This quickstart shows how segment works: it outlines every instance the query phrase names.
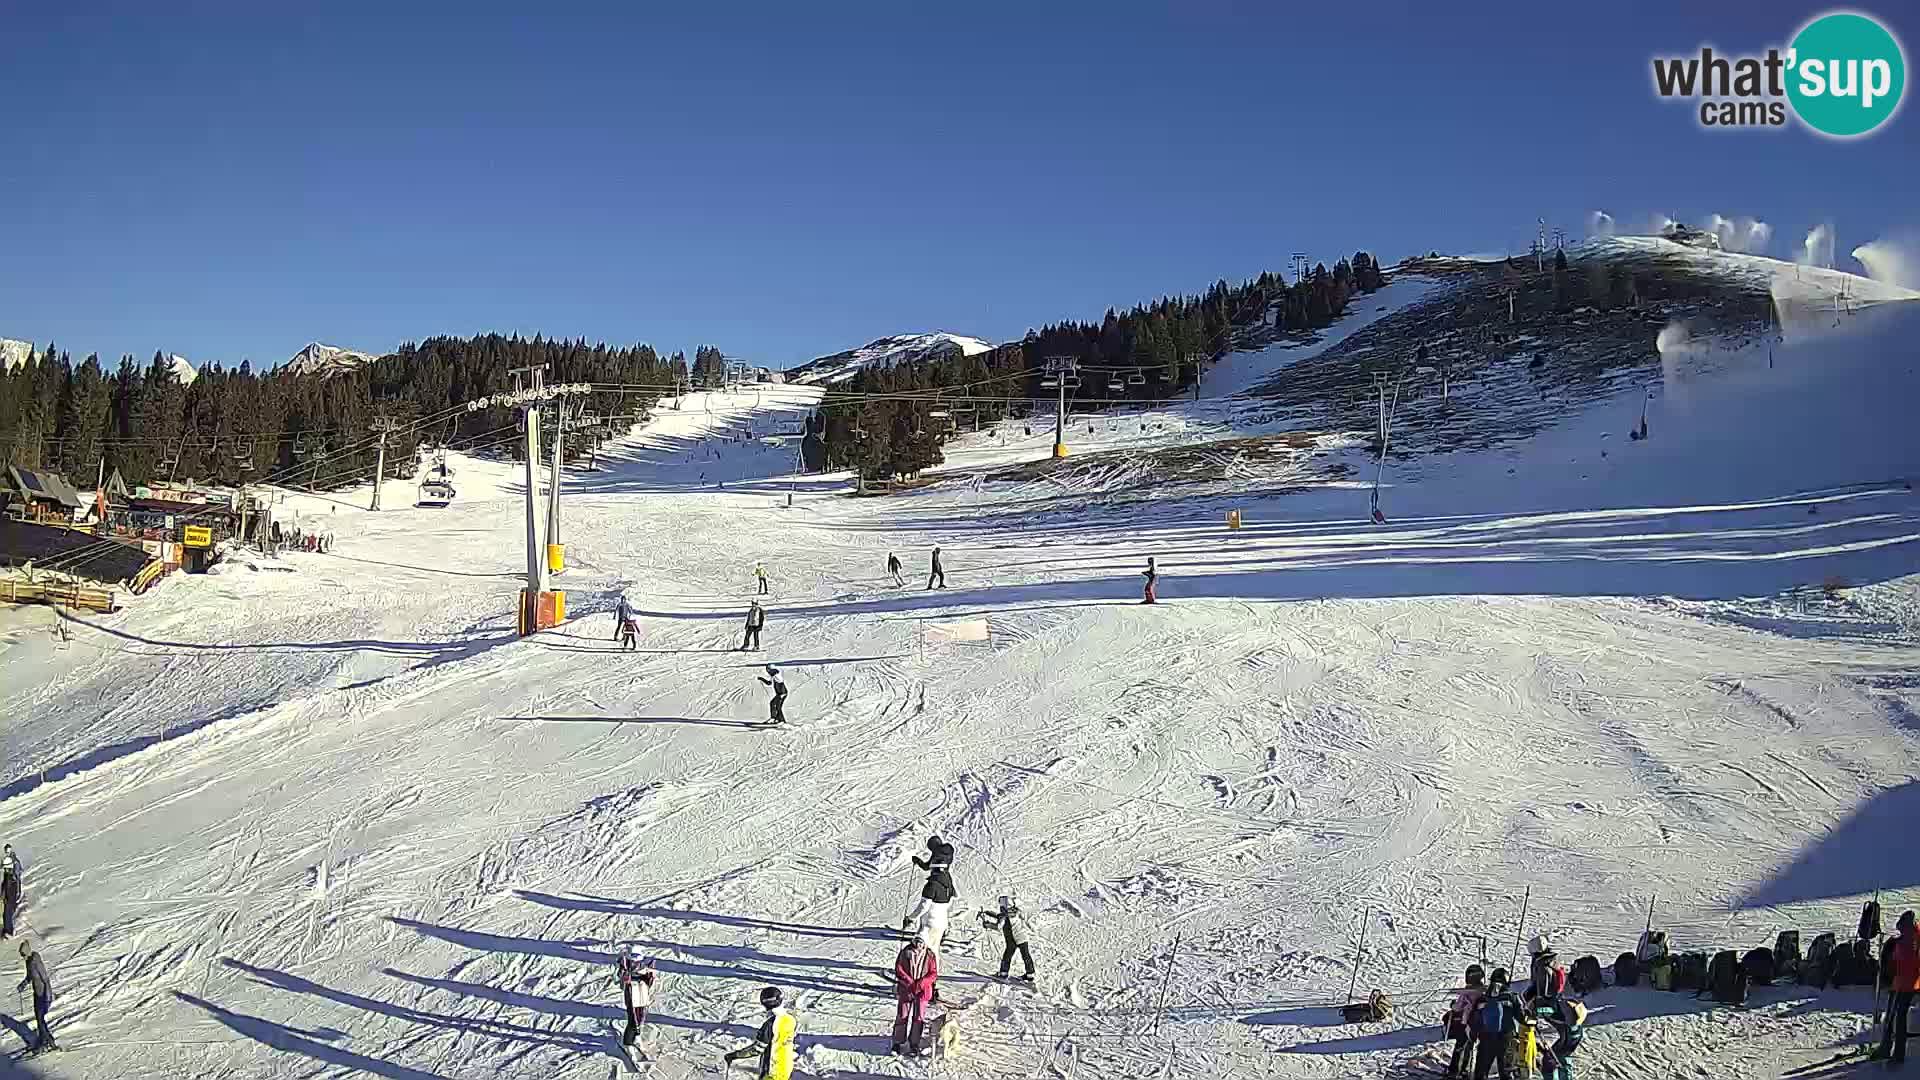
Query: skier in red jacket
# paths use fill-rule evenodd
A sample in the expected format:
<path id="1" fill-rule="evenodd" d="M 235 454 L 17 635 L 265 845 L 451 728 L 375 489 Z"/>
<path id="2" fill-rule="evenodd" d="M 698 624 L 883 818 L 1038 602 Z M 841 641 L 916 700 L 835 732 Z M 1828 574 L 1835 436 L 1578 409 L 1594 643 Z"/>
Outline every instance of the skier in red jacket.
<path id="1" fill-rule="evenodd" d="M 892 1053 L 920 1055 L 924 1051 L 924 1029 L 927 1007 L 934 999 L 938 968 L 937 956 L 921 937 L 915 935 L 897 954 L 894 972 L 896 986 L 897 1008 L 892 1037 Z"/>
<path id="2" fill-rule="evenodd" d="M 1894 1063 L 1904 1063 L 1906 1043 L 1909 1037 L 1909 1014 L 1920 986 L 1920 929 L 1916 928 L 1915 911 L 1907 910 L 1898 919 L 1896 939 L 1890 951 L 1888 979 L 1891 991 L 1890 1009 L 1880 1045 L 1871 1056 L 1876 1059 L 1888 1059 Z"/>

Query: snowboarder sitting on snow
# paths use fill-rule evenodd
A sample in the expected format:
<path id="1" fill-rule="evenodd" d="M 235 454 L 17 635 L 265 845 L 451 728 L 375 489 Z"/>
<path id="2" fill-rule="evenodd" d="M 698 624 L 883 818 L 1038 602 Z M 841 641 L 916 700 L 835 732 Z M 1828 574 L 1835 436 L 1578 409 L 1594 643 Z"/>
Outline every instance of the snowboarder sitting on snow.
<path id="1" fill-rule="evenodd" d="M 949 906 L 955 895 L 955 891 L 948 867 L 937 862 L 932 864 L 917 905 L 903 922 L 903 930 L 914 932 L 925 939 L 930 946 L 937 949 L 942 942 L 949 915 Z"/>
<path id="2" fill-rule="evenodd" d="M 1510 991 L 1510 979 L 1505 968 L 1496 968 L 1490 978 L 1487 991 L 1471 1015 L 1470 1027 L 1476 1042 L 1476 1061 L 1473 1074 L 1474 1080 L 1486 1080 L 1489 1072 L 1497 1066 L 1501 1080 L 1511 1080 L 1511 1072 L 1507 1060 L 1509 1042 L 1519 1030 L 1521 1005 Z"/>
<path id="3" fill-rule="evenodd" d="M 778 988 L 769 986 L 760 991 L 760 1001 L 769 1014 L 756 1033 L 754 1043 L 726 1054 L 723 1059 L 729 1066 L 744 1058 L 758 1056 L 757 1080 L 790 1080 L 793 1062 L 796 1021 L 782 1006 L 782 995 Z"/>
<path id="4" fill-rule="evenodd" d="M 19 862 L 10 845 L 5 845 L 4 856 L 0 856 L 0 938 L 11 936 L 14 931 L 14 926 L 22 896 L 22 884 Z"/>
<path id="5" fill-rule="evenodd" d="M 1465 970 L 1466 985 L 1455 996 L 1445 1015 L 1446 1036 L 1454 1043 L 1446 1075 L 1452 1080 L 1464 1080 L 1471 1075 L 1474 1052 L 1474 1039 L 1469 1027 L 1471 1018 L 1485 992 L 1484 970 L 1479 964 L 1472 964 Z"/>
<path id="6" fill-rule="evenodd" d="M 19 953 L 25 962 L 27 975 L 18 985 L 17 992 L 32 988 L 36 1030 L 35 1043 L 27 1049 L 30 1054 L 59 1048 L 48 1027 L 46 1016 L 52 1000 L 52 989 L 43 960 L 28 940 L 22 940 L 19 946 Z"/>
<path id="7" fill-rule="evenodd" d="M 760 636 L 765 620 L 765 611 L 755 599 L 751 604 L 745 620 L 745 631 L 741 651 L 760 648 Z"/>
<path id="8" fill-rule="evenodd" d="M 904 586 L 904 581 L 902 577 L 902 566 L 901 562 L 895 553 L 890 552 L 887 561 L 887 572 L 895 582 L 896 586 Z"/>
<path id="9" fill-rule="evenodd" d="M 627 1021 L 622 1038 L 623 1045 L 632 1047 L 647 1022 L 647 1011 L 653 999 L 657 978 L 654 966 L 643 957 L 638 946 L 630 946 L 618 961 L 618 975 L 622 989 Z"/>
<path id="10" fill-rule="evenodd" d="M 927 1007 L 935 1000 L 938 971 L 937 956 L 922 937 L 915 936 L 908 941 L 897 954 L 894 969 L 897 1005 L 895 1022 L 893 1026 L 891 1051 L 895 1054 L 919 1054 L 925 1051 L 925 1024 Z"/>
<path id="11" fill-rule="evenodd" d="M 1012 962 L 1016 954 L 1021 958 L 1025 970 L 1020 980 L 1031 985 L 1035 979 L 1035 968 L 1030 949 L 1028 921 L 1011 896 L 1003 895 L 998 898 L 999 909 L 997 913 L 981 911 L 980 920 L 984 928 L 1001 930 L 1004 948 L 997 976 L 1003 979 L 1009 976 Z"/>
<path id="12" fill-rule="evenodd" d="M 778 725 L 785 722 L 783 705 L 789 691 L 776 665 L 769 664 L 765 666 L 766 675 L 758 679 L 772 689 L 772 696 L 769 703 L 769 723 Z"/>

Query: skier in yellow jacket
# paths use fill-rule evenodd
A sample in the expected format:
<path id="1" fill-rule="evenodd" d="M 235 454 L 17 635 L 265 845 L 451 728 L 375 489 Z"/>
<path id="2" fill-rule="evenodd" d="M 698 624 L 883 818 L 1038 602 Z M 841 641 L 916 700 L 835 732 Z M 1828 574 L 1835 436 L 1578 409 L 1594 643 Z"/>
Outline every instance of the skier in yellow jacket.
<path id="1" fill-rule="evenodd" d="M 726 1054 L 724 1060 L 730 1066 L 737 1060 L 758 1056 L 757 1080 L 790 1080 L 792 1073 L 796 1024 L 794 1017 L 783 1008 L 781 991 L 775 987 L 765 987 L 760 993 L 760 1001 L 769 1013 L 756 1034 L 754 1043 Z"/>

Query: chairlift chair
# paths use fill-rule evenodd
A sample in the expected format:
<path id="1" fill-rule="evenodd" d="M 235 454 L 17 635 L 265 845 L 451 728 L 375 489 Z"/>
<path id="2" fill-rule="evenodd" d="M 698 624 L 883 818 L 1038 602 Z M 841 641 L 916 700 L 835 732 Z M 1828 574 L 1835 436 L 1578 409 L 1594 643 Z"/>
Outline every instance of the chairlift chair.
<path id="1" fill-rule="evenodd" d="M 1145 385 L 1146 381 L 1145 375 L 1141 372 L 1135 371 L 1127 376 L 1126 381 L 1128 385 L 1136 386 Z"/>
<path id="2" fill-rule="evenodd" d="M 1061 381 L 1066 389 L 1078 389 L 1082 383 L 1078 375 L 1068 375 Z"/>
<path id="3" fill-rule="evenodd" d="M 1116 376 L 1108 381 L 1107 385 L 1107 389 L 1112 392 L 1119 392 L 1124 391 L 1125 383 L 1122 379 Z"/>
<path id="4" fill-rule="evenodd" d="M 1046 377 L 1041 380 L 1039 385 L 1043 389 L 1053 389 L 1060 386 L 1060 379 L 1053 377 Z"/>

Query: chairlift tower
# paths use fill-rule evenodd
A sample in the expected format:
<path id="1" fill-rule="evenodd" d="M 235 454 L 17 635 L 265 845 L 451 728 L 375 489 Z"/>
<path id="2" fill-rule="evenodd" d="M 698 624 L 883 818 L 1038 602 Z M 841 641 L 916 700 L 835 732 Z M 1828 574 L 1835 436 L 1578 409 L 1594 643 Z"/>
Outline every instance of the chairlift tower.
<path id="1" fill-rule="evenodd" d="M 467 411 L 473 412 L 492 407 L 517 408 L 522 412 L 526 439 L 523 465 L 525 522 L 527 542 L 527 589 L 522 593 L 519 617 L 520 632 L 525 635 L 555 625 L 564 618 L 564 593 L 548 593 L 548 567 L 559 555 L 541 543 L 541 525 L 536 506 L 540 452 L 539 432 L 541 406 L 565 396 L 589 394 L 591 388 L 585 384 L 546 385 L 544 364 L 510 370 L 515 382 L 515 390 L 467 402 Z"/>
<path id="2" fill-rule="evenodd" d="M 1307 253 L 1297 251 L 1292 253 L 1291 260 L 1294 269 L 1296 285 L 1304 282 L 1308 260 Z"/>
<path id="3" fill-rule="evenodd" d="M 379 511 L 382 481 L 385 469 L 386 443 L 387 436 L 397 430 L 399 426 L 394 420 L 388 417 L 378 417 L 372 422 L 371 430 L 378 438 L 377 464 L 370 506 L 370 511 Z"/>
<path id="4" fill-rule="evenodd" d="M 1052 455 L 1056 460 L 1068 456 L 1067 446 L 1064 441 L 1065 421 L 1065 393 L 1069 378 L 1077 373 L 1078 361 L 1076 357 L 1061 355 L 1045 358 L 1045 371 L 1056 382 L 1058 395 L 1055 439 Z"/>

